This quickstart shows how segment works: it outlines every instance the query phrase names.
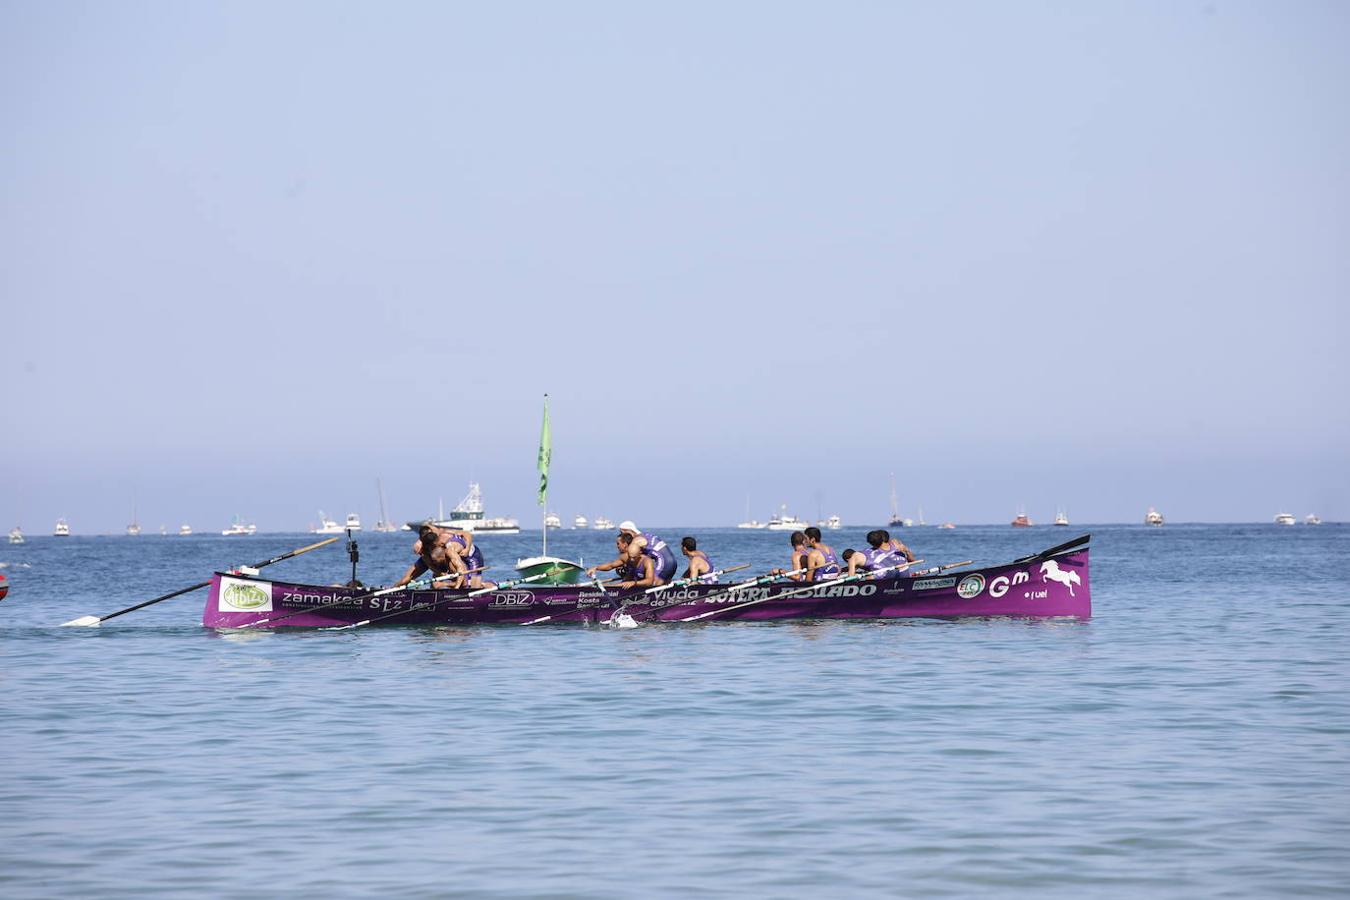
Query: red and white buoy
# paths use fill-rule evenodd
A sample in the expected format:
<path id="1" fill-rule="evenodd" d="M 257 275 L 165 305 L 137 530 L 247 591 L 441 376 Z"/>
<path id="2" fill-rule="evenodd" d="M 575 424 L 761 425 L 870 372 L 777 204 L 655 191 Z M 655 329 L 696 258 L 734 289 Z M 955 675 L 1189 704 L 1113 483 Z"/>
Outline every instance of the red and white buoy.
<path id="1" fill-rule="evenodd" d="M 5 575 L 0 571 L 0 600 L 3 600 L 7 596 L 9 585 Z"/>

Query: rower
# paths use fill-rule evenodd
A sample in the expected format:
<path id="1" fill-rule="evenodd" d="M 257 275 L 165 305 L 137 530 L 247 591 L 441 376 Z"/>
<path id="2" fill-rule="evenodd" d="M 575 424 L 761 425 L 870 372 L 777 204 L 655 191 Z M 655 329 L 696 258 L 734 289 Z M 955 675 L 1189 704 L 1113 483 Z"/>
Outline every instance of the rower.
<path id="1" fill-rule="evenodd" d="M 793 580 L 803 581 L 805 576 L 798 571 L 807 568 L 811 551 L 807 544 L 807 539 L 805 533 L 800 531 L 793 531 L 789 537 L 792 550 L 790 570 L 779 568 L 770 570 L 769 575 L 786 575 Z"/>
<path id="2" fill-rule="evenodd" d="M 438 528 L 437 530 L 448 550 L 460 558 L 460 565 L 454 566 L 460 574 L 468 573 L 468 585 L 473 588 L 484 586 L 481 574 L 486 567 L 481 549 L 474 544 L 472 532 L 445 528 Z M 456 582 L 455 587 L 464 587 L 464 577 Z"/>
<path id="3" fill-rule="evenodd" d="M 889 532 L 883 529 L 877 529 L 878 533 L 883 542 L 883 545 L 904 555 L 908 562 L 913 562 L 917 559 L 910 549 L 901 541 L 890 536 Z"/>
<path id="4" fill-rule="evenodd" d="M 843 551 L 842 557 L 848 564 L 848 572 L 850 576 L 857 574 L 859 570 L 866 572 L 874 572 L 881 569 L 891 569 L 913 561 L 912 555 L 893 548 L 888 534 L 883 530 L 872 530 L 866 537 L 871 549 L 864 551 L 857 551 L 850 548 Z"/>
<path id="5" fill-rule="evenodd" d="M 812 526 L 804 529 L 805 543 L 811 552 L 803 564 L 807 569 L 805 581 L 816 581 L 837 578 L 841 573 L 841 565 L 832 548 L 822 542 L 822 533 L 819 528 Z"/>
<path id="6" fill-rule="evenodd" d="M 393 587 L 403 587 L 427 571 L 439 576 L 457 573 L 461 576 L 453 581 L 452 588 L 462 588 L 468 575 L 474 588 L 482 586 L 481 573 L 483 562 L 481 550 L 474 546 L 467 556 L 462 550 L 471 542 L 458 539 L 462 532 L 442 531 L 429 523 L 423 523 L 419 528 L 419 538 L 413 545 L 413 550 L 417 557 L 413 564 Z M 473 569 L 479 570 L 470 574 Z"/>
<path id="7" fill-rule="evenodd" d="M 636 538 L 626 532 L 621 532 L 616 538 L 616 548 L 620 556 L 611 562 L 587 568 L 587 575 L 593 578 L 598 571 L 616 571 L 620 579 L 618 587 L 623 588 L 643 587 L 661 585 L 665 581 L 657 576 L 654 557 L 640 551 L 635 559 L 631 551 Z"/>
<path id="8" fill-rule="evenodd" d="M 619 529 L 620 533 L 628 533 L 633 539 L 627 551 L 636 565 L 638 555 L 645 555 L 652 558 L 659 583 L 670 581 L 674 576 L 678 567 L 674 554 L 666 543 L 654 533 L 641 532 L 631 520 L 620 522 Z"/>
<path id="9" fill-rule="evenodd" d="M 713 572 L 713 565 L 705 552 L 697 549 L 697 540 L 692 536 L 687 536 L 682 538 L 681 544 L 682 554 L 690 561 L 682 577 L 683 579 L 698 580 L 704 583 L 713 583 L 717 582 L 717 576 Z"/>

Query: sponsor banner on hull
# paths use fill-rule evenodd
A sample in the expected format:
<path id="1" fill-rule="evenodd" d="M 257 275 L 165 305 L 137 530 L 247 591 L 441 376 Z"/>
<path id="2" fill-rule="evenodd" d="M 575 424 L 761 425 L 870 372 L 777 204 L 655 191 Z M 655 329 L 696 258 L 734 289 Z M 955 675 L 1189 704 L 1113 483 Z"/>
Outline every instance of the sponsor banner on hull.
<path id="1" fill-rule="evenodd" d="M 272 594 L 272 586 L 270 582 L 245 581 L 226 576 L 222 576 L 220 583 L 217 608 L 218 612 L 227 613 L 245 612 L 250 613 L 273 611 Z"/>
<path id="2" fill-rule="evenodd" d="M 925 579 L 921 579 L 917 580 L 912 583 L 912 590 L 919 591 L 955 587 L 957 580 L 956 576 L 948 577 Z"/>

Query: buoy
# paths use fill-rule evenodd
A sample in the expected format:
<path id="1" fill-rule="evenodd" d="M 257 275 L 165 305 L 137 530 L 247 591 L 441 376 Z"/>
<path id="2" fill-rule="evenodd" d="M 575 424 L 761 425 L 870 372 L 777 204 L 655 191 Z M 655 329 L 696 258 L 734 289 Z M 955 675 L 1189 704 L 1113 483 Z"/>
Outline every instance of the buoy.
<path id="1" fill-rule="evenodd" d="M 3 600 L 7 595 L 9 587 L 8 581 L 3 573 L 0 573 L 0 600 Z"/>

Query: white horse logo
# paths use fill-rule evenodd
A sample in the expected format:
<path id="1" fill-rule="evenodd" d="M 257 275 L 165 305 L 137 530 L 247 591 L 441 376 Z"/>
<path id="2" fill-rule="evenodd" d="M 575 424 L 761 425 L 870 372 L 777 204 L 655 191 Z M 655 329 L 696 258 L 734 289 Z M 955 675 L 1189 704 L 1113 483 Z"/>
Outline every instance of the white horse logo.
<path id="1" fill-rule="evenodd" d="M 1071 596 L 1074 596 L 1073 585 L 1081 585 L 1081 578 L 1076 571 L 1061 569 L 1056 561 L 1048 560 L 1042 564 L 1040 570 L 1043 584 L 1047 581 L 1055 581 L 1068 587 Z"/>

